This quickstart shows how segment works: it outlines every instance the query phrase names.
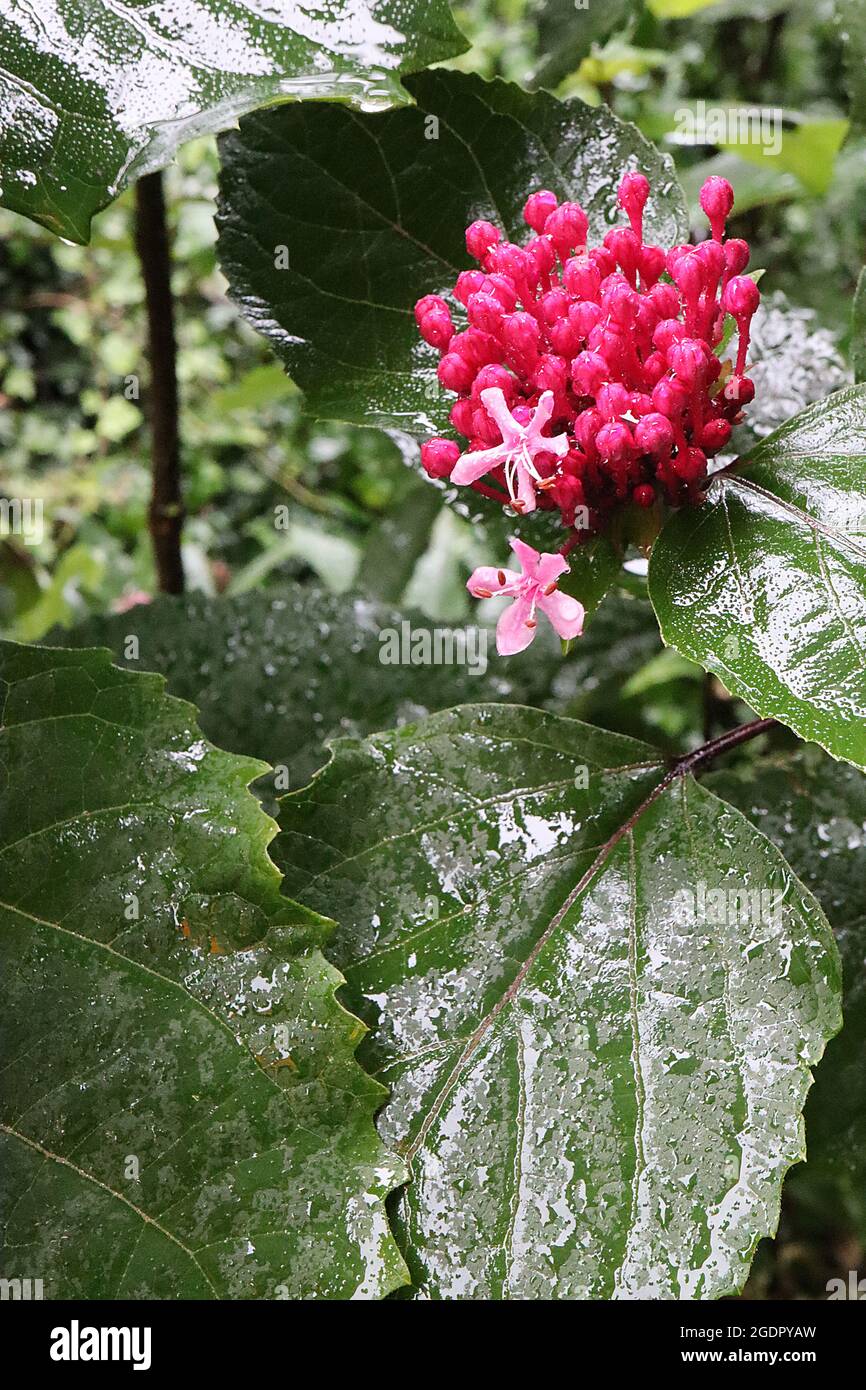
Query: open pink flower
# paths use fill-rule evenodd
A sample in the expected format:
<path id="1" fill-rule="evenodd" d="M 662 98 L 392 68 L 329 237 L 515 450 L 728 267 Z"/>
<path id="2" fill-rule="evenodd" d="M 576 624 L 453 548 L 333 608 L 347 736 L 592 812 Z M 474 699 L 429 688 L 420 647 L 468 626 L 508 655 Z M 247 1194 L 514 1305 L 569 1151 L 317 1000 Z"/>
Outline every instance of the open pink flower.
<path id="1" fill-rule="evenodd" d="M 506 484 L 513 506 L 523 515 L 536 508 L 535 484 L 545 481 L 534 462 L 537 455 L 544 453 L 561 458 L 568 452 L 568 440 L 565 434 L 552 437 L 542 436 L 541 431 L 551 418 L 554 406 L 554 392 L 544 391 L 526 424 L 521 424 L 509 410 L 503 391 L 495 386 L 481 391 L 480 398 L 488 414 L 500 430 L 502 443 L 487 449 L 473 451 L 462 456 L 451 473 L 451 481 L 459 485 L 473 483 L 499 464 L 504 467 Z"/>
<path id="2" fill-rule="evenodd" d="M 514 601 L 500 615 L 496 632 L 497 650 L 501 656 L 513 655 L 527 648 L 535 636 L 537 624 L 536 609 L 541 609 L 561 639 L 569 640 L 582 634 L 585 608 L 575 599 L 557 590 L 557 579 L 570 570 L 567 562 L 560 553 L 540 553 L 521 540 L 512 537 L 510 544 L 521 566 L 521 572 L 489 566 L 482 566 L 476 569 L 467 583 L 468 590 L 476 599 L 503 595 L 513 597 Z"/>

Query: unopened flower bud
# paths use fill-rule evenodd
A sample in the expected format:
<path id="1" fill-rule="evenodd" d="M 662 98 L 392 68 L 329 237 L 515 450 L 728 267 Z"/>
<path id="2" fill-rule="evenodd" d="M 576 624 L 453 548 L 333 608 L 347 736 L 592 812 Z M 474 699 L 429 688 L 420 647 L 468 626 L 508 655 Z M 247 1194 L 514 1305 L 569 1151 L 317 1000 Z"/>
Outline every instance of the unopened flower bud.
<path id="1" fill-rule="evenodd" d="M 547 219 L 557 208 L 558 202 L 556 195 L 548 190 L 539 190 L 528 198 L 524 206 L 523 212 L 524 220 L 531 229 L 540 234 L 544 232 Z"/>
<path id="2" fill-rule="evenodd" d="M 720 243 L 723 239 L 726 221 L 734 205 L 734 193 L 731 184 L 725 179 L 719 176 L 711 176 L 702 186 L 699 197 L 700 204 L 710 223 L 714 240 Z"/>
<path id="3" fill-rule="evenodd" d="M 460 449 L 457 442 L 443 438 L 433 438 L 422 445 L 421 454 L 422 465 L 429 476 L 435 479 L 441 479 L 449 476 L 460 456 Z"/>
<path id="4" fill-rule="evenodd" d="M 648 179 L 642 174 L 634 172 L 624 175 L 618 188 L 618 200 L 620 207 L 627 213 L 633 233 L 642 240 L 643 213 L 649 196 L 650 188 Z"/>
<path id="5" fill-rule="evenodd" d="M 500 242 L 501 233 L 492 223 L 482 220 L 471 223 L 466 232 L 466 247 L 469 255 L 481 263 L 484 259 L 491 247 L 495 246 Z"/>

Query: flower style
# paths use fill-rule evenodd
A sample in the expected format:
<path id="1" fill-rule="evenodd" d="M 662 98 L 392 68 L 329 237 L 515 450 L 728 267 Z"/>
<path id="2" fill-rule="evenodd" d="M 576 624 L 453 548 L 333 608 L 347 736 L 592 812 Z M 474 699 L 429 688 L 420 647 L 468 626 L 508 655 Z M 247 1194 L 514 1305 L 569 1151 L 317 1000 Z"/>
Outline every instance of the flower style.
<path id="1" fill-rule="evenodd" d="M 550 455 L 558 459 L 567 454 L 569 447 L 567 436 L 563 433 L 554 437 L 543 436 L 540 431 L 553 415 L 554 397 L 552 390 L 542 393 L 536 406 L 524 424 L 509 410 L 501 388 L 492 387 L 481 391 L 480 399 L 490 418 L 498 427 L 502 441 L 498 445 L 464 454 L 451 473 L 451 480 L 458 484 L 471 484 L 499 465 L 503 467 L 507 490 L 514 509 L 523 514 L 533 511 L 536 506 L 535 486 L 546 487 L 549 478 L 538 471 L 535 461 L 539 455 Z"/>
<path id="2" fill-rule="evenodd" d="M 496 630 L 497 650 L 501 656 L 513 655 L 527 648 L 534 638 L 537 627 L 536 609 L 541 609 L 561 639 L 569 640 L 581 635 L 585 613 L 584 607 L 574 598 L 558 590 L 557 580 L 570 569 L 561 553 L 540 553 L 518 538 L 511 538 L 510 545 L 521 565 L 521 572 L 489 566 L 482 566 L 476 569 L 467 583 L 468 590 L 475 598 L 487 598 L 500 595 L 512 597 L 514 601 L 501 613 Z"/>

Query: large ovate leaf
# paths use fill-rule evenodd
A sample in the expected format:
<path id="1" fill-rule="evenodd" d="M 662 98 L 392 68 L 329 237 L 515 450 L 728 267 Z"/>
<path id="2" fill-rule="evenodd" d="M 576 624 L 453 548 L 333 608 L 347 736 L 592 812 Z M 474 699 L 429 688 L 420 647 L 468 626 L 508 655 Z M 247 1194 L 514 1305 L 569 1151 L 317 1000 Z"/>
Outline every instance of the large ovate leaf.
<path id="1" fill-rule="evenodd" d="M 797 1185 L 819 1182 L 835 1196 L 841 1190 L 843 1200 L 866 1238 L 866 944 L 866 776 L 852 768 L 839 766 L 813 747 L 784 758 L 774 758 L 711 774 L 707 781 L 719 795 L 734 803 L 781 849 L 803 882 L 815 893 L 834 929 L 843 963 L 844 1028 L 831 1042 L 818 1068 L 805 1110 L 808 1164 L 796 1173 Z M 840 1214 L 836 1197 L 835 1220 Z"/>
<path id="2" fill-rule="evenodd" d="M 459 271 L 472 265 L 465 251 L 464 228 L 475 218 L 486 217 L 522 241 L 528 234 L 521 211 L 528 193 L 543 186 L 581 202 L 590 217 L 590 237 L 600 238 L 617 217 L 616 188 L 625 169 L 641 168 L 654 188 L 647 210 L 647 236 L 668 244 L 682 239 L 687 225 L 682 197 L 670 159 L 660 154 L 633 126 L 621 122 L 604 106 L 596 108 L 451 71 L 432 71 L 406 81 L 418 106 L 369 116 L 328 105 L 289 106 L 248 117 L 221 142 L 220 259 L 234 298 L 253 325 L 269 338 L 316 415 L 427 436 L 446 428 L 452 397 L 438 388 L 435 351 L 420 341 L 411 309 L 418 297 L 427 292 L 449 293 Z"/>
<path id="3" fill-rule="evenodd" d="M 327 98 L 366 107 L 407 101 L 399 76 L 458 53 L 466 47 L 444 0 L 331 0 L 327 8 L 305 9 L 291 0 L 276 0 L 264 7 L 249 0 L 186 0 L 122 7 L 100 0 L 41 0 L 38 8 L 24 0 L 2 0 L 0 7 L 0 201 L 76 241 L 87 241 L 91 217 L 131 179 L 168 163 L 179 144 L 195 135 L 227 128 L 243 112 L 286 98 Z"/>
<path id="4" fill-rule="evenodd" d="M 202 729 L 218 746 L 287 768 L 291 788 L 303 786 L 325 759 L 324 742 L 341 734 L 360 735 L 417 719 L 429 712 L 469 700 L 505 700 L 540 704 L 563 665 L 559 642 L 548 628 L 525 655 L 505 661 L 497 657 L 491 631 L 473 627 L 463 661 L 423 662 L 425 635 L 432 656 L 435 625 L 412 610 L 401 611 L 359 595 L 333 596 L 315 586 L 287 585 L 216 600 L 195 592 L 180 598 L 164 596 L 117 616 L 94 616 L 62 636 L 62 641 L 77 646 L 107 645 L 120 663 L 136 671 L 153 670 L 165 676 L 170 693 L 197 704 Z M 381 660 L 390 633 L 398 633 L 405 664 Z M 440 655 L 461 655 L 460 643 L 449 648 L 441 638 Z M 440 633 L 468 631 L 439 624 Z"/>
<path id="5" fill-rule="evenodd" d="M 739 814 L 683 775 L 666 776 L 652 748 L 541 712 L 499 706 L 453 710 L 392 734 L 336 744 L 333 760 L 306 791 L 284 801 L 276 851 L 294 895 L 313 906 L 327 902 L 340 923 L 333 943 L 353 1004 L 375 1023 L 363 1060 L 394 1089 L 380 1121 L 383 1135 L 408 1157 L 412 1173 L 396 1217 L 418 1297 L 430 1298 L 708 1298 L 741 1286 L 757 1239 L 775 1228 L 782 1175 L 803 1153 L 801 1110 L 813 1066 L 839 1022 L 837 953 L 823 913 L 772 845 Z M 732 904 L 746 890 L 767 895 L 747 919 Z M 727 906 L 709 916 L 704 900 L 714 891 Z"/>
<path id="6" fill-rule="evenodd" d="M 372 1118 L 384 1095 L 353 1058 L 363 1027 L 334 1000 L 340 976 L 318 951 L 330 924 L 284 898 L 266 846 L 275 828 L 245 787 L 261 765 L 220 752 L 204 741 L 188 705 L 165 696 L 161 679 L 112 668 L 108 652 L 24 648 L 4 643 L 0 649 L 0 762 L 4 794 L 0 825 L 3 1078 L 0 1126 L 3 1172 L 0 1218 L 5 1228 L 3 1278 L 33 1271 L 51 1299 L 378 1297 L 404 1281 L 403 1266 L 385 1216 L 385 1197 L 403 1173 L 376 1136 Z"/>
<path id="7" fill-rule="evenodd" d="M 760 715 L 777 717 L 803 738 L 817 742 L 836 757 L 866 766 L 866 387 L 852 385 L 806 410 L 765 440 L 732 471 L 716 475 L 700 508 L 681 510 L 667 523 L 654 547 L 650 565 L 650 593 L 665 641 L 711 672 Z"/>

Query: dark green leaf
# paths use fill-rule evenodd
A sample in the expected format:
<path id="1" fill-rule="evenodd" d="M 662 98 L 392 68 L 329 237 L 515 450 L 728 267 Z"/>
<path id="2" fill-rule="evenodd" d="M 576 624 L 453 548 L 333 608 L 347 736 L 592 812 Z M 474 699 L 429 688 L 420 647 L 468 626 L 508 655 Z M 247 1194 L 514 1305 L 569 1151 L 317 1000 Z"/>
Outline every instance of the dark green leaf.
<path id="1" fill-rule="evenodd" d="M 408 80 L 417 108 L 364 116 L 333 105 L 294 105 L 251 116 L 221 142 L 220 258 L 233 295 L 249 320 L 270 339 L 316 415 L 425 437 L 445 428 L 452 398 L 439 390 L 436 374 L 437 354 L 419 340 L 412 312 L 415 300 L 426 292 L 450 290 L 459 271 L 470 266 L 464 244 L 465 226 L 475 218 L 487 217 L 521 239 L 527 235 L 521 209 L 530 191 L 545 186 L 581 202 L 590 216 L 590 234 L 599 239 L 616 216 L 616 186 L 626 168 L 643 168 L 655 190 L 647 208 L 647 235 L 666 244 L 682 239 L 688 223 L 671 161 L 603 106 L 596 108 L 451 71 L 433 71 Z M 275 247 L 287 247 L 289 269 L 275 269 Z"/>
<path id="2" fill-rule="evenodd" d="M 284 801 L 277 852 L 293 892 L 311 905 L 327 902 L 341 923 L 333 942 L 353 1003 L 378 1025 L 365 1046 L 364 1061 L 394 1089 L 380 1121 L 384 1137 L 408 1156 L 413 1174 L 396 1217 L 417 1292 L 431 1298 L 707 1298 L 739 1288 L 757 1239 L 775 1228 L 782 1176 L 802 1154 L 801 1110 L 813 1065 L 838 1025 L 838 968 L 833 938 L 818 906 L 778 853 L 743 817 L 687 778 L 666 778 L 652 748 L 540 712 L 492 706 L 446 712 L 400 732 L 336 744 L 334 759 L 305 792 Z M 747 911 L 738 896 L 745 891 L 768 895 Z"/>
<path id="3" fill-rule="evenodd" d="M 5 0 L 0 27 L 0 156 L 3 203 L 73 240 L 87 241 L 91 219 L 128 181 L 168 163 L 178 145 L 193 136 L 226 128 L 243 112 L 287 98 L 344 100 L 361 108 L 407 101 L 400 76 L 456 54 L 466 47 L 444 0 L 334 0 L 327 8 L 310 11 L 284 0 L 263 7 L 246 0 L 190 0 L 179 8 L 163 0 L 130 8 L 83 0 L 61 0 L 40 15 L 27 0 Z"/>
<path id="4" fill-rule="evenodd" d="M 866 1238 L 866 963 L 866 778 L 854 769 L 839 766 L 812 747 L 784 760 L 768 759 L 739 769 L 711 774 L 707 781 L 716 793 L 738 806 L 785 854 L 798 876 L 815 893 L 835 930 L 843 965 L 843 1030 L 831 1043 L 816 1072 L 805 1110 L 808 1165 L 794 1174 L 797 1184 L 819 1182 L 832 1191 L 841 1189 L 842 1198 Z"/>
<path id="5" fill-rule="evenodd" d="M 851 386 L 806 410 L 759 445 L 733 472 L 717 475 L 701 508 L 682 510 L 670 519 L 655 545 L 650 563 L 650 593 L 665 641 L 710 671 L 760 715 L 777 717 L 804 739 L 816 741 L 834 755 L 866 768 L 866 501 L 863 484 L 866 461 L 866 388 Z"/>
<path id="6" fill-rule="evenodd" d="M 3 1277 L 39 1276 L 49 1299 L 380 1297 L 405 1280 L 402 1263 L 388 1226 L 383 1202 L 403 1172 L 377 1139 L 371 1119 L 384 1094 L 354 1060 L 362 1026 L 334 1001 L 340 977 L 318 950 L 330 924 L 284 898 L 267 846 L 274 828 L 245 787 L 261 765 L 222 753 L 203 741 L 188 705 L 164 696 L 161 679 L 114 669 L 107 652 L 23 648 L 5 642 L 0 649 L 0 765 L 5 793 L 0 828 L 4 1080 L 0 1129 L 4 1176 L 0 1212 L 6 1235 Z"/>

